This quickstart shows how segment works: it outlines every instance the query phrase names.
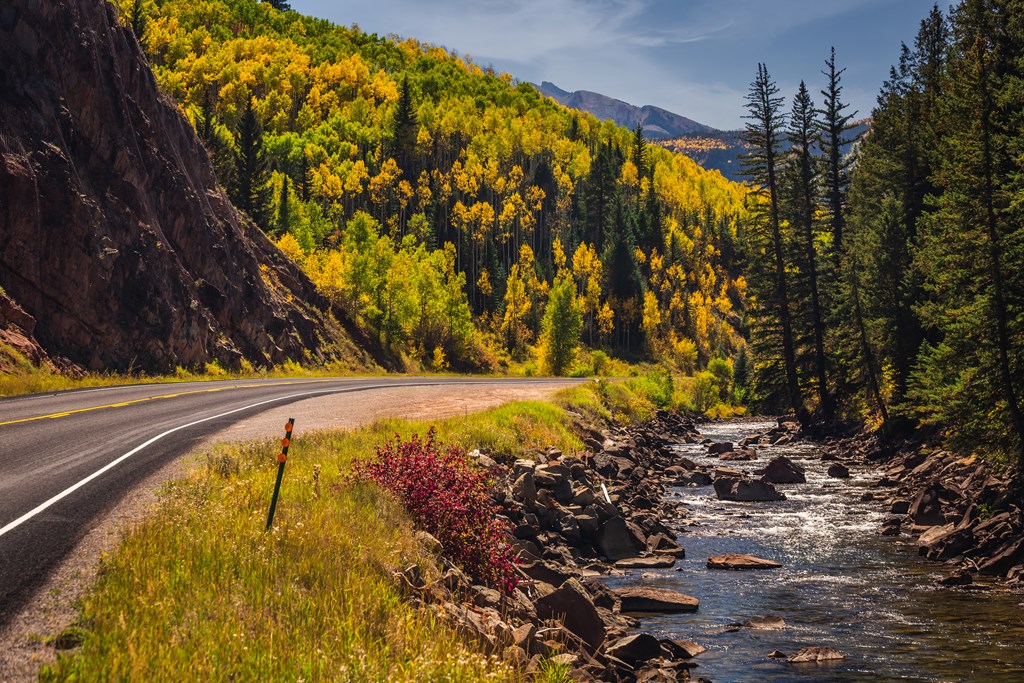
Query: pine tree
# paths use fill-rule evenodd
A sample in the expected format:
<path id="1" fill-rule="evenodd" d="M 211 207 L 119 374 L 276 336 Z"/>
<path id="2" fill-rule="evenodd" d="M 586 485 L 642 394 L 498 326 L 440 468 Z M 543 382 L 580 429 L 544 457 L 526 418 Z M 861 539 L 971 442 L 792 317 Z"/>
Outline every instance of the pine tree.
<path id="1" fill-rule="evenodd" d="M 289 187 L 289 177 L 287 173 L 283 173 L 281 191 L 279 197 L 278 222 L 278 231 L 280 235 L 287 234 L 289 230 L 290 220 Z"/>
<path id="2" fill-rule="evenodd" d="M 787 137 L 790 144 L 786 166 L 785 179 L 788 209 L 787 214 L 801 244 L 797 252 L 802 255 L 794 260 L 798 263 L 800 272 L 799 287 L 794 287 L 795 296 L 806 296 L 803 307 L 807 314 L 813 351 L 810 363 L 822 419 L 827 422 L 832 420 L 834 410 L 827 378 L 827 363 L 825 349 L 825 310 L 821 294 L 821 278 L 816 245 L 816 204 L 818 175 L 812 148 L 817 127 L 816 112 L 805 83 L 801 82 L 793 102 Z"/>
<path id="3" fill-rule="evenodd" d="M 145 9 L 143 5 L 143 0 L 133 0 L 129 18 L 129 24 L 140 46 L 145 47 L 146 31 L 148 20 Z"/>
<path id="4" fill-rule="evenodd" d="M 936 199 L 936 208 L 923 222 L 923 242 L 914 265 L 927 274 L 926 289 L 932 298 L 921 306 L 923 320 L 941 340 L 926 347 L 918 370 L 916 396 L 924 411 L 949 426 L 956 439 L 1017 456 L 1020 477 L 1024 478 L 1024 343 L 1024 221 L 1018 197 L 1022 187 L 1017 155 L 1021 152 L 1019 125 L 1024 106 L 1019 95 L 1024 84 L 1024 74 L 1018 58 L 1024 48 L 1024 26 L 1010 18 L 1018 4 L 1009 0 L 967 0 L 954 12 L 954 40 L 939 108 L 946 127 L 937 147 L 935 182 L 942 192 Z"/>
<path id="5" fill-rule="evenodd" d="M 785 246 L 780 215 L 779 163 L 785 117 L 781 111 L 782 99 L 764 64 L 759 63 L 757 76 L 746 97 L 748 114 L 743 139 L 750 152 L 743 157 L 744 173 L 753 180 L 757 189 L 755 195 L 757 214 L 753 219 L 748 236 L 748 265 L 762 257 L 771 263 L 771 271 L 750 279 L 759 318 L 760 340 L 766 351 L 757 355 L 777 358 L 781 355 L 781 369 L 764 374 L 763 382 L 773 383 L 781 378 L 784 387 L 786 402 L 803 423 L 809 423 L 798 378 Z"/>
<path id="6" fill-rule="evenodd" d="M 291 11 L 290 3 L 286 0 L 264 0 L 269 4 L 275 9 L 282 12 Z"/>
<path id="7" fill-rule="evenodd" d="M 266 231 L 270 226 L 270 172 L 263 144 L 263 132 L 250 98 L 239 122 L 237 134 L 233 190 L 230 194 L 232 201 L 239 210 L 245 211 L 258 226 Z"/>
<path id="8" fill-rule="evenodd" d="M 846 193 L 849 181 L 848 172 L 848 161 L 844 159 L 843 148 L 856 140 L 848 133 L 852 127 L 851 121 L 856 112 L 850 114 L 844 113 L 849 106 L 841 100 L 842 92 L 841 78 L 846 69 L 837 69 L 834 46 L 826 63 L 826 68 L 822 73 L 827 79 L 826 87 L 821 91 L 823 98 L 823 108 L 818 112 L 820 116 L 820 143 L 826 167 L 826 180 L 825 193 L 833 238 L 832 249 L 837 265 L 843 248 L 843 235 L 845 220 Z"/>
<path id="9" fill-rule="evenodd" d="M 407 76 L 403 76 L 392 126 L 391 156 L 395 158 L 405 177 L 415 179 L 418 174 L 416 167 L 416 143 L 418 131 L 418 122 L 417 113 L 412 100 L 411 87 Z"/>

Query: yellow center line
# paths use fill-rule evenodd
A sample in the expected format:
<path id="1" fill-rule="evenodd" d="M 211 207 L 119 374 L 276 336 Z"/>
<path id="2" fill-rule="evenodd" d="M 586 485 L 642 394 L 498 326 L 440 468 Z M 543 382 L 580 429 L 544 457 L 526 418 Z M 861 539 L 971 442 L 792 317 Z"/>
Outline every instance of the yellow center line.
<path id="1" fill-rule="evenodd" d="M 152 396 L 109 404 L 87 407 L 60 412 L 23 418 L 0 422 L 0 426 L 10 425 L 50 419 L 57 419 L 77 414 L 99 410 L 124 407 L 151 401 L 169 399 L 184 396 L 225 391 L 230 390 L 260 388 L 327 382 L 333 380 L 327 379 L 317 379 L 313 380 L 276 382 L 267 384 L 236 385 L 227 387 L 220 387 Z"/>

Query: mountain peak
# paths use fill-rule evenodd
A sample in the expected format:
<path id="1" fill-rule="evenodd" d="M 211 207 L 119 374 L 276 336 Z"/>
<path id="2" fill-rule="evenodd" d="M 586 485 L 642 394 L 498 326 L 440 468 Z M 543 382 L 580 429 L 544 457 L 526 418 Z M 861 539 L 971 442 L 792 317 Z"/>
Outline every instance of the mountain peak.
<path id="1" fill-rule="evenodd" d="M 646 137 L 652 140 L 665 140 L 700 133 L 714 133 L 718 130 L 654 105 L 637 106 L 603 94 L 585 90 L 568 92 L 548 81 L 544 81 L 538 86 L 534 85 L 541 93 L 566 106 L 588 112 L 601 119 L 611 120 L 620 125 L 633 129 L 639 124 L 642 128 Z"/>

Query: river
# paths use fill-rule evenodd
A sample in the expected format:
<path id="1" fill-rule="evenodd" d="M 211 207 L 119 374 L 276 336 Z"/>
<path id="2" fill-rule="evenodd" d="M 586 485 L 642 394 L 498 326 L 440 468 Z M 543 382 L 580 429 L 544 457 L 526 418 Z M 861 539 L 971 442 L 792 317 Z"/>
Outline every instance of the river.
<path id="1" fill-rule="evenodd" d="M 881 473 L 853 467 L 849 480 L 830 479 L 812 444 L 758 448 L 757 461 L 721 463 L 700 445 L 677 445 L 679 453 L 701 464 L 724 465 L 750 472 L 783 454 L 806 469 L 807 484 L 776 485 L 788 500 L 774 503 L 719 502 L 711 486 L 671 489 L 669 496 L 686 504 L 692 524 L 679 538 L 687 553 L 674 569 L 637 572 L 607 578 L 609 586 L 651 585 L 679 590 L 701 600 L 697 613 L 642 617 L 642 630 L 661 636 L 693 640 L 709 649 L 694 660 L 701 666 L 692 673 L 721 683 L 754 681 L 843 682 L 918 681 L 1012 683 L 1024 682 L 1024 592 L 993 583 L 970 589 L 935 588 L 935 581 L 949 574 L 950 567 L 919 558 L 912 536 L 884 537 L 876 533 L 884 516 L 880 503 L 860 501 Z M 707 557 L 727 553 L 749 554 L 782 562 L 782 569 L 742 572 L 707 570 Z M 773 649 L 791 655 L 803 646 L 833 646 L 849 658 L 829 664 L 792 664 L 766 657 Z M 774 422 L 747 422 L 711 422 L 701 431 L 713 441 L 736 441 L 774 426 Z M 730 624 L 768 615 L 783 617 L 788 627 L 778 632 L 730 628 Z"/>

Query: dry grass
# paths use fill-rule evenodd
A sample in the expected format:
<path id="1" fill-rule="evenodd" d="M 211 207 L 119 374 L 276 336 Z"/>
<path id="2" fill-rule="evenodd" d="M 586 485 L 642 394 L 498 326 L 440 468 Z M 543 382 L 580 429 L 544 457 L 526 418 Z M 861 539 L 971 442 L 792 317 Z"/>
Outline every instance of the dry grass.
<path id="1" fill-rule="evenodd" d="M 293 441 L 273 532 L 262 531 L 276 468 L 276 441 L 218 446 L 199 456 L 188 478 L 167 486 L 158 509 L 105 562 L 93 592 L 84 600 L 80 628 L 84 645 L 42 672 L 41 680 L 167 680 L 518 681 L 523 675 L 500 660 L 477 653 L 443 623 L 403 602 L 389 581 L 391 570 L 413 563 L 427 564 L 423 549 L 415 544 L 406 513 L 378 489 L 346 483 L 351 460 L 372 455 L 374 446 L 397 434 L 426 433 L 429 424 L 389 420 L 353 431 L 298 437 Z M 552 445 L 571 453 L 581 446 L 571 427 L 576 415 L 600 417 L 616 413 L 636 420 L 653 410 L 649 400 L 622 386 L 595 383 L 560 392 L 555 403 L 521 402 L 435 424 L 440 440 L 516 454 Z M 312 485 L 315 465 L 322 467 L 319 488 Z M 547 677 L 559 681 L 564 673 L 554 667 Z"/>

